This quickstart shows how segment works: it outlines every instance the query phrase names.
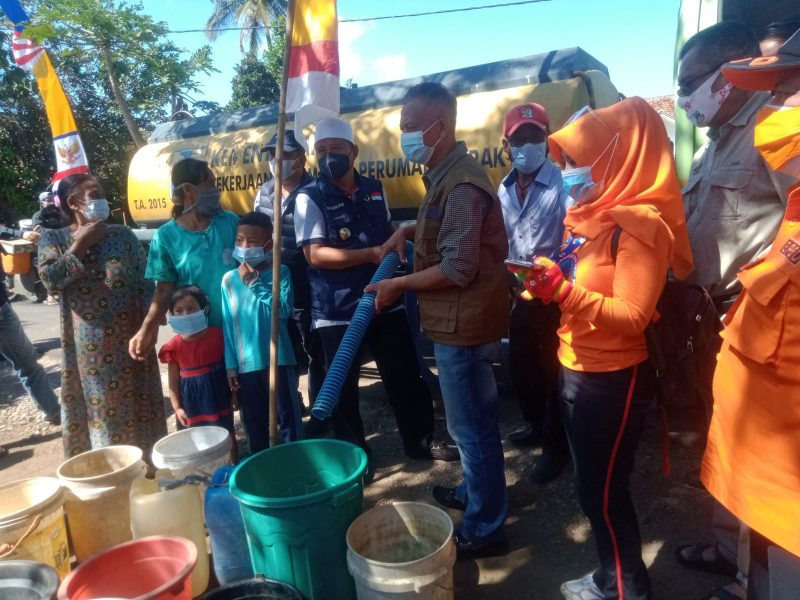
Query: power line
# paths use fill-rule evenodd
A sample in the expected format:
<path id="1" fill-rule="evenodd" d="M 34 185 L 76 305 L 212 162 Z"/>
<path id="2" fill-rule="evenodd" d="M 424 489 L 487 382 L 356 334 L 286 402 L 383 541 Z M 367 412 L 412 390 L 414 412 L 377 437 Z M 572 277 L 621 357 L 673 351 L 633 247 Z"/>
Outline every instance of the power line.
<path id="1" fill-rule="evenodd" d="M 449 9 L 444 9 L 433 11 L 380 16 L 348 19 L 340 19 L 339 23 L 365 22 L 436 15 L 506 7 L 539 3 L 552 1 L 550 0 L 518 0 L 518 1 Z M 230 31 L 238 31 L 258 29 L 266 29 L 261 25 L 256 26 L 215 28 L 211 31 L 217 32 Z M 185 30 L 171 30 L 166 33 L 170 34 L 201 33 L 205 33 L 210 30 L 204 29 L 189 29 Z M 269 28 L 277 28 L 273 26 Z"/>

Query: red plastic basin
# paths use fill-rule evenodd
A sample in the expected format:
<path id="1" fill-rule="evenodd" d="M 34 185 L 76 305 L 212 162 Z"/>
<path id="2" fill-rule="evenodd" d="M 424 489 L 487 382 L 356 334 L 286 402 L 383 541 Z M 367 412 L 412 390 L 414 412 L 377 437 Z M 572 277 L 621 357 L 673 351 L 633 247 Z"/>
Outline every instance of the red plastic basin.
<path id="1" fill-rule="evenodd" d="M 122 543 L 83 563 L 64 580 L 58 591 L 58 600 L 93 600 L 99 598 L 126 598 L 138 600 L 191 600 L 191 574 L 197 559 L 197 549 L 190 540 L 179 537 L 153 536 Z"/>

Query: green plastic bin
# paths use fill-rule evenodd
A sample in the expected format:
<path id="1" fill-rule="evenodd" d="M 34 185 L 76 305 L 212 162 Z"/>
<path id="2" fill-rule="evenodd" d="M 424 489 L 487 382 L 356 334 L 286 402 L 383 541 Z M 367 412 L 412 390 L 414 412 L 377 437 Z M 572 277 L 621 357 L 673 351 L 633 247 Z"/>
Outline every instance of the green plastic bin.
<path id="1" fill-rule="evenodd" d="M 233 472 L 230 481 L 230 491 L 240 504 L 254 573 L 291 584 L 310 600 L 347 600 L 356 598 L 354 583 L 346 562 L 346 533 L 350 523 L 363 511 L 363 477 L 367 464 L 366 452 L 351 443 L 328 439 L 314 439 L 280 445 L 263 451 L 242 462 Z"/>

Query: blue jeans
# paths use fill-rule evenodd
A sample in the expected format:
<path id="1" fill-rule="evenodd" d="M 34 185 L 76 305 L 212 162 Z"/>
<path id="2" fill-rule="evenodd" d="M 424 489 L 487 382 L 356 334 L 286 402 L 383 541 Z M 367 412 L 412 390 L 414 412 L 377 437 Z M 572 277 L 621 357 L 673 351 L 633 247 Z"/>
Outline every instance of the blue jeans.
<path id="1" fill-rule="evenodd" d="M 269 373 L 267 369 L 238 374 L 240 388 L 239 393 L 240 413 L 247 436 L 250 453 L 253 454 L 269 448 Z M 297 388 L 297 378 L 294 366 L 288 365 L 278 365 L 278 420 L 281 439 L 285 443 L 302 440 L 301 409 Z"/>
<path id="2" fill-rule="evenodd" d="M 500 343 L 497 341 L 474 347 L 457 347 L 435 343 L 434 349 L 446 414 L 448 431 L 460 450 L 464 481 L 456 489 L 456 498 L 467 505 L 459 532 L 467 539 L 485 537 L 497 531 L 503 526 L 508 510 L 503 451 L 498 423 L 499 400 L 491 363 L 498 355 Z"/>
<path id="3" fill-rule="evenodd" d="M 45 371 L 39 363 L 36 351 L 25 333 L 19 320 L 9 302 L 0 305 L 0 353 L 10 361 L 19 379 L 27 393 L 29 393 L 46 417 L 52 417 L 60 412 L 59 402 L 50 385 Z"/>

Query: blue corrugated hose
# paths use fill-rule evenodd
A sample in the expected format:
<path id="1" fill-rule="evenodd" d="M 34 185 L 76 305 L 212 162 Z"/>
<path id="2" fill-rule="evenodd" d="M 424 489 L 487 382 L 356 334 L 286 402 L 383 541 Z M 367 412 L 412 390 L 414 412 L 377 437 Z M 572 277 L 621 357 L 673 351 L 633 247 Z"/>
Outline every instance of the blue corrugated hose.
<path id="1" fill-rule="evenodd" d="M 313 417 L 320 420 L 326 420 L 331 416 L 338 403 L 342 387 L 375 311 L 375 292 L 363 293 L 363 295 L 346 330 L 311 410 Z M 369 283 L 373 284 L 392 277 L 400 263 L 398 252 L 391 252 L 385 256 Z"/>

